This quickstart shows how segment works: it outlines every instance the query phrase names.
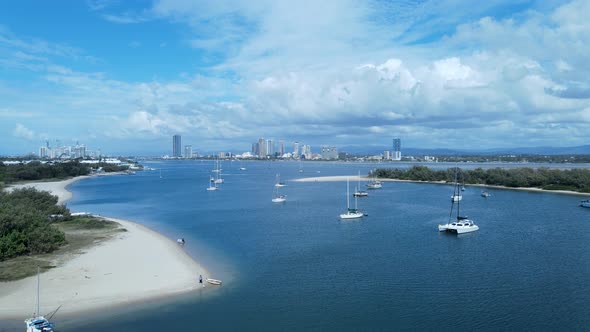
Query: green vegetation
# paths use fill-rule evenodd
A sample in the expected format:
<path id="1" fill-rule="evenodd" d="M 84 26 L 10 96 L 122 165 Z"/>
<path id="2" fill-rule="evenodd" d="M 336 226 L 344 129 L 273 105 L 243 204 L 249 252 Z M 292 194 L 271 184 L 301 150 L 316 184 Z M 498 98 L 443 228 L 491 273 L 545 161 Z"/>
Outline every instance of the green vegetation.
<path id="1" fill-rule="evenodd" d="M 565 170 L 542 168 L 537 169 L 522 167 L 516 168 L 497 168 L 485 169 L 479 168 L 472 170 L 463 170 L 459 168 L 459 181 L 468 184 L 475 184 L 496 185 L 510 187 L 534 187 L 549 190 L 568 190 L 580 192 L 590 192 L 590 170 L 584 169 L 577 169 Z M 446 170 L 433 170 L 423 166 L 414 166 L 409 169 L 378 169 L 369 175 L 384 178 L 419 181 L 435 181 L 452 182 L 454 178 L 455 168 L 450 168 Z"/>
<path id="2" fill-rule="evenodd" d="M 12 183 L 20 181 L 30 181 L 47 180 L 64 179 L 83 175 L 87 175 L 91 173 L 91 168 L 100 168 L 105 172 L 115 172 L 128 170 L 128 166 L 120 166 L 112 164 L 103 163 L 93 164 L 83 164 L 78 161 L 74 161 L 55 163 L 43 163 L 39 161 L 33 161 L 25 164 L 9 165 L 0 164 L 0 183 Z"/>
<path id="3" fill-rule="evenodd" d="M 31 188 L 16 189 L 11 192 L 3 191 L 0 186 L 0 281 L 16 280 L 35 274 L 37 267 L 46 270 L 57 266 L 64 258 L 72 256 L 63 254 L 76 253 L 85 248 L 126 230 L 113 221 L 90 216 L 78 216 L 72 217 L 68 209 L 62 205 L 56 205 L 58 198 L 49 193 Z"/>

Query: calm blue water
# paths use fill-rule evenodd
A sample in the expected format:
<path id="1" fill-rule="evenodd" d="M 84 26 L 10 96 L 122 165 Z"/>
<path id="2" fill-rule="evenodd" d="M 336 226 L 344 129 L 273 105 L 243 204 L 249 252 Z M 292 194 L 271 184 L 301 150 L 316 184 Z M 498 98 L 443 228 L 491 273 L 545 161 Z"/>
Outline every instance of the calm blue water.
<path id="1" fill-rule="evenodd" d="M 480 232 L 458 236 L 439 233 L 436 226 L 448 218 L 452 188 L 446 185 L 403 183 L 384 183 L 384 189 L 370 192 L 370 196 L 359 200 L 360 208 L 370 216 L 358 221 L 341 221 L 337 215 L 345 210 L 346 182 L 299 183 L 288 180 L 304 176 L 317 176 L 366 174 L 375 164 L 303 163 L 304 173 L 298 173 L 299 164 L 283 162 L 227 162 L 222 165 L 225 182 L 217 193 L 205 191 L 213 163 L 196 161 L 171 161 L 145 164 L 163 171 L 145 171 L 133 176 L 98 177 L 78 182 L 71 186 L 75 198 L 67 204 L 73 211 L 86 211 L 138 221 L 173 238 L 185 237 L 187 251 L 210 270 L 212 276 L 225 280 L 219 291 L 189 294 L 179 298 L 108 310 L 89 319 L 56 319 L 62 331 L 77 331 L 90 323 L 93 331 L 170 331 L 190 327 L 193 320 L 200 330 L 216 331 L 255 330 L 501 330 L 590 330 L 590 209 L 578 208 L 579 196 L 494 190 L 489 200 L 480 197 L 480 188 L 469 188 L 463 193 L 462 210 L 480 225 Z M 277 205 L 270 202 L 276 173 L 289 184 L 281 191 L 288 195 L 288 202 Z M 240 165 L 248 168 L 239 172 Z"/>

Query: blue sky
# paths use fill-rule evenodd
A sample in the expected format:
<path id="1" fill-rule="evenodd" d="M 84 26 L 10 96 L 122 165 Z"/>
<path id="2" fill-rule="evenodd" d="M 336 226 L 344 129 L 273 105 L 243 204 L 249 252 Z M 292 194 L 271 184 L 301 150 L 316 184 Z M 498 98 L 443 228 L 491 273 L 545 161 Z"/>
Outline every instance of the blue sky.
<path id="1" fill-rule="evenodd" d="M 448 0 L 436 1 L 357 1 L 347 0 L 305 1 L 197 1 L 163 0 L 150 1 L 92 0 L 84 1 L 24 1 L 0 3 L 0 155 L 35 152 L 45 139 L 70 143 L 76 140 L 110 154 L 170 154 L 172 134 L 179 133 L 196 151 L 245 151 L 260 137 L 298 141 L 313 145 L 388 145 L 393 137 L 401 137 L 404 146 L 433 148 L 480 149 L 500 147 L 583 145 L 590 143 L 590 23 L 584 14 L 590 12 L 590 1 L 491 1 L 481 2 Z"/>

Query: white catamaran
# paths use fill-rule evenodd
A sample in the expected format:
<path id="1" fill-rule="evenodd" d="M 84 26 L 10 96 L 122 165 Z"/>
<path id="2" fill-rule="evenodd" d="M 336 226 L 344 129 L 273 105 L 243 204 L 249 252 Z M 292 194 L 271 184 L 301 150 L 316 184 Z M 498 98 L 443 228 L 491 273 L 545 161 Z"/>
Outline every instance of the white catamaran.
<path id="1" fill-rule="evenodd" d="M 39 293 L 40 289 L 40 271 L 38 267 L 37 276 L 37 283 L 36 306 L 35 311 L 30 319 L 24 320 L 27 328 L 27 332 L 54 332 L 53 325 L 50 321 L 40 314 L 40 297 Z"/>
<path id="2" fill-rule="evenodd" d="M 350 208 L 350 201 L 349 184 L 349 180 L 347 177 L 347 191 L 346 195 L 347 203 L 347 209 L 346 213 L 340 214 L 340 218 L 343 219 L 352 219 L 361 218 L 365 215 L 357 209 L 357 198 L 355 195 L 355 208 Z"/>
<path id="3" fill-rule="evenodd" d="M 439 224 L 438 227 L 439 231 L 443 232 L 444 231 L 459 234 L 477 231 L 480 228 L 471 220 L 466 216 L 460 216 L 460 203 L 461 199 L 451 199 L 451 208 L 449 216 L 449 221 L 445 224 Z M 455 178 L 454 189 L 452 197 L 460 196 L 460 188 L 457 179 L 457 175 L 458 169 L 456 169 L 455 174 Z M 456 215 L 456 220 L 453 220 L 453 211 L 455 203 L 457 204 Z"/>

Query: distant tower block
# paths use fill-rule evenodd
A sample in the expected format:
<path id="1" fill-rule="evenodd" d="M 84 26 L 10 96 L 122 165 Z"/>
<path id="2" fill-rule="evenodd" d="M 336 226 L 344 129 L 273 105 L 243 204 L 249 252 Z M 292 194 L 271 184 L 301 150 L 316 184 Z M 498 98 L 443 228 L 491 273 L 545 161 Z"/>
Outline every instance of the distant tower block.
<path id="1" fill-rule="evenodd" d="M 397 161 L 401 160 L 402 155 L 401 154 L 401 139 L 399 138 L 394 138 L 393 141 L 393 154 L 392 159 Z"/>

